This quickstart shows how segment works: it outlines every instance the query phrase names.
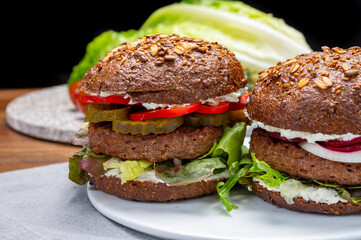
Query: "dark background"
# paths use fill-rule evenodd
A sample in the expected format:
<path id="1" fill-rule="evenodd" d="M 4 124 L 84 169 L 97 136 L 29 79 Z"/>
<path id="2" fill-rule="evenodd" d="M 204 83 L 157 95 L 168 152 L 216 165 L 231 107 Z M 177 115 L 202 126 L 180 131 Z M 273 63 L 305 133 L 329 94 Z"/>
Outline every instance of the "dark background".
<path id="1" fill-rule="evenodd" d="M 3 60 L 6 64 L 2 72 L 8 73 L 0 79 L 0 88 L 29 87 L 40 87 L 49 86 L 66 82 L 73 68 L 83 57 L 86 45 L 95 37 L 104 31 L 112 29 L 118 31 L 139 28 L 152 12 L 161 7 L 177 1 L 164 0 L 160 1 L 134 1 L 119 1 L 115 4 L 106 1 L 82 3 L 73 1 L 73 4 L 56 3 L 52 2 L 47 5 L 30 3 L 12 4 L 9 15 L 5 17 L 7 11 L 3 12 L 2 22 L 4 34 L 2 38 L 6 43 L 3 48 Z M 312 49 L 319 50 L 321 46 L 326 45 L 331 47 L 338 46 L 345 48 L 361 44 L 361 0 L 331 1 L 304 0 L 294 1 L 244 0 L 244 2 L 258 9 L 284 19 L 286 23 L 303 32 Z"/>

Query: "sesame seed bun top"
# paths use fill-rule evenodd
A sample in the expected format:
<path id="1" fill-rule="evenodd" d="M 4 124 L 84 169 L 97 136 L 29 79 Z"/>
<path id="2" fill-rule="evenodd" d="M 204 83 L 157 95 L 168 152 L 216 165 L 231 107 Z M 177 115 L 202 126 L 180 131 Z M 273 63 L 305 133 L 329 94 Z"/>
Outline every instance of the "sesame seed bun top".
<path id="1" fill-rule="evenodd" d="M 323 52 L 315 52 L 299 55 L 294 58 L 287 60 L 261 72 L 258 80 L 250 95 L 247 107 L 247 111 L 251 119 L 256 120 L 268 125 L 284 129 L 288 129 L 313 133 L 336 134 L 342 134 L 351 133 L 357 135 L 361 135 L 361 47 L 353 47 L 346 49 L 335 47 L 331 49 L 327 47 L 322 47 Z"/>
<path id="2" fill-rule="evenodd" d="M 86 73 L 85 77 L 80 84 L 81 90 L 94 93 L 107 92 L 128 92 L 133 102 L 168 104 L 175 104 L 192 103 L 228 94 L 246 86 L 246 81 L 242 67 L 231 51 L 217 43 L 186 37 L 180 37 L 175 34 L 166 35 L 162 34 L 155 34 L 146 36 L 128 44 L 124 43 L 115 48 Z"/>

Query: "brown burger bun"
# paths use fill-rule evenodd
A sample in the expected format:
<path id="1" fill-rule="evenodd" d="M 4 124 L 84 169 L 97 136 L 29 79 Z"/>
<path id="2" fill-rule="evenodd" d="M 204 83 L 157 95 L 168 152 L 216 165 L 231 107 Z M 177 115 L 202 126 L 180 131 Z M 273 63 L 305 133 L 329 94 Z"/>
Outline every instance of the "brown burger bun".
<path id="1" fill-rule="evenodd" d="M 260 73 L 258 80 L 250 95 L 247 110 L 249 116 L 252 120 L 256 120 L 270 126 L 297 131 L 301 131 L 313 133 L 334 134 L 343 134 L 350 133 L 361 136 L 361 47 L 354 47 L 347 49 L 323 47 L 323 52 L 315 52 L 299 55 L 294 58 L 287 60 Z"/>
<path id="2" fill-rule="evenodd" d="M 271 191 L 263 187 L 259 183 L 254 182 L 252 186 L 252 192 L 259 197 L 268 202 L 272 204 L 280 207 L 302 212 L 313 213 L 318 213 L 332 215 L 345 215 L 361 213 L 361 205 L 356 204 L 352 203 L 345 203 L 339 202 L 334 204 L 318 203 L 311 201 L 306 201 L 301 198 L 293 198 L 294 204 L 288 204 L 285 199 L 281 196 L 279 192 Z"/>
<path id="3" fill-rule="evenodd" d="M 98 189 L 109 194 L 125 199 L 146 202 L 165 202 L 186 199 L 198 197 L 216 192 L 216 187 L 218 182 L 226 181 L 226 179 L 217 179 L 206 181 L 200 181 L 186 185 L 172 186 L 160 182 L 144 181 L 131 180 L 122 184 L 120 178 L 103 176 L 99 178 L 92 178 L 91 183 Z"/>
<path id="4" fill-rule="evenodd" d="M 232 52 L 220 44 L 187 37 L 180 37 L 175 34 L 166 35 L 162 34 L 155 34 L 146 36 L 131 43 L 124 43 L 110 52 L 86 73 L 85 77 L 80 84 L 81 90 L 97 94 L 101 92 L 121 92 L 129 94 L 133 102 L 167 104 L 176 104 L 193 103 L 231 93 L 245 87 L 247 82 L 241 65 Z"/>

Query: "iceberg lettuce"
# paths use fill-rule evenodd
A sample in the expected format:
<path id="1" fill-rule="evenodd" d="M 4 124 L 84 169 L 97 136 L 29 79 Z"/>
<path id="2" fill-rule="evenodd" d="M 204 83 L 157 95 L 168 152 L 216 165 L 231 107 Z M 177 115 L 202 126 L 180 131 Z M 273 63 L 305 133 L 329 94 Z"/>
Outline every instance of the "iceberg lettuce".
<path id="1" fill-rule="evenodd" d="M 130 30 L 121 32 L 109 31 L 102 34 L 89 43 L 86 49 L 86 54 L 79 64 L 74 67 L 68 82 L 69 87 L 74 81 L 82 79 L 87 71 L 102 57 L 113 48 L 124 42 L 132 41 L 146 34 L 161 33 L 176 33 L 182 36 L 197 37 L 210 41 L 214 41 L 224 45 L 233 51 L 241 62 L 244 68 L 248 78 L 255 80 L 257 77 L 257 73 L 275 64 L 279 61 L 283 61 L 296 55 L 312 51 L 306 41 L 302 33 L 289 26 L 281 19 L 275 18 L 271 14 L 267 14 L 249 6 L 239 1 L 217 0 L 183 0 L 182 2 L 169 5 L 156 10 L 146 21 L 139 30 Z"/>

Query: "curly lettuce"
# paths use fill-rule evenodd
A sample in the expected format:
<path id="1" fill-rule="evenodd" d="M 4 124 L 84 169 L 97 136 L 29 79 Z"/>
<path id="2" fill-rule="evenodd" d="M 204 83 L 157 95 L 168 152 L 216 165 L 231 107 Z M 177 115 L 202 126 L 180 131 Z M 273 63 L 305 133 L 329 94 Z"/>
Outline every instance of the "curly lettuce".
<path id="1" fill-rule="evenodd" d="M 266 163 L 257 159 L 254 153 L 249 153 L 249 151 L 244 145 L 242 148 L 242 156 L 239 162 L 238 171 L 234 171 L 234 167 L 229 169 L 230 176 L 226 183 L 219 183 L 217 186 L 218 193 L 227 210 L 230 211 L 238 208 L 231 200 L 229 197 L 230 191 L 237 182 L 242 185 L 247 186 L 250 191 L 252 187 L 253 178 L 261 179 L 264 184 L 271 188 L 273 188 L 285 183 L 285 181 L 290 178 L 285 174 L 273 169 Z M 322 187 L 333 188 L 336 190 L 339 196 L 355 204 L 361 204 L 361 197 L 359 197 L 361 186 L 344 186 L 336 184 L 328 184 L 315 180 L 313 181 L 300 181 L 299 184 L 303 186 L 310 185 L 314 185 Z"/>

